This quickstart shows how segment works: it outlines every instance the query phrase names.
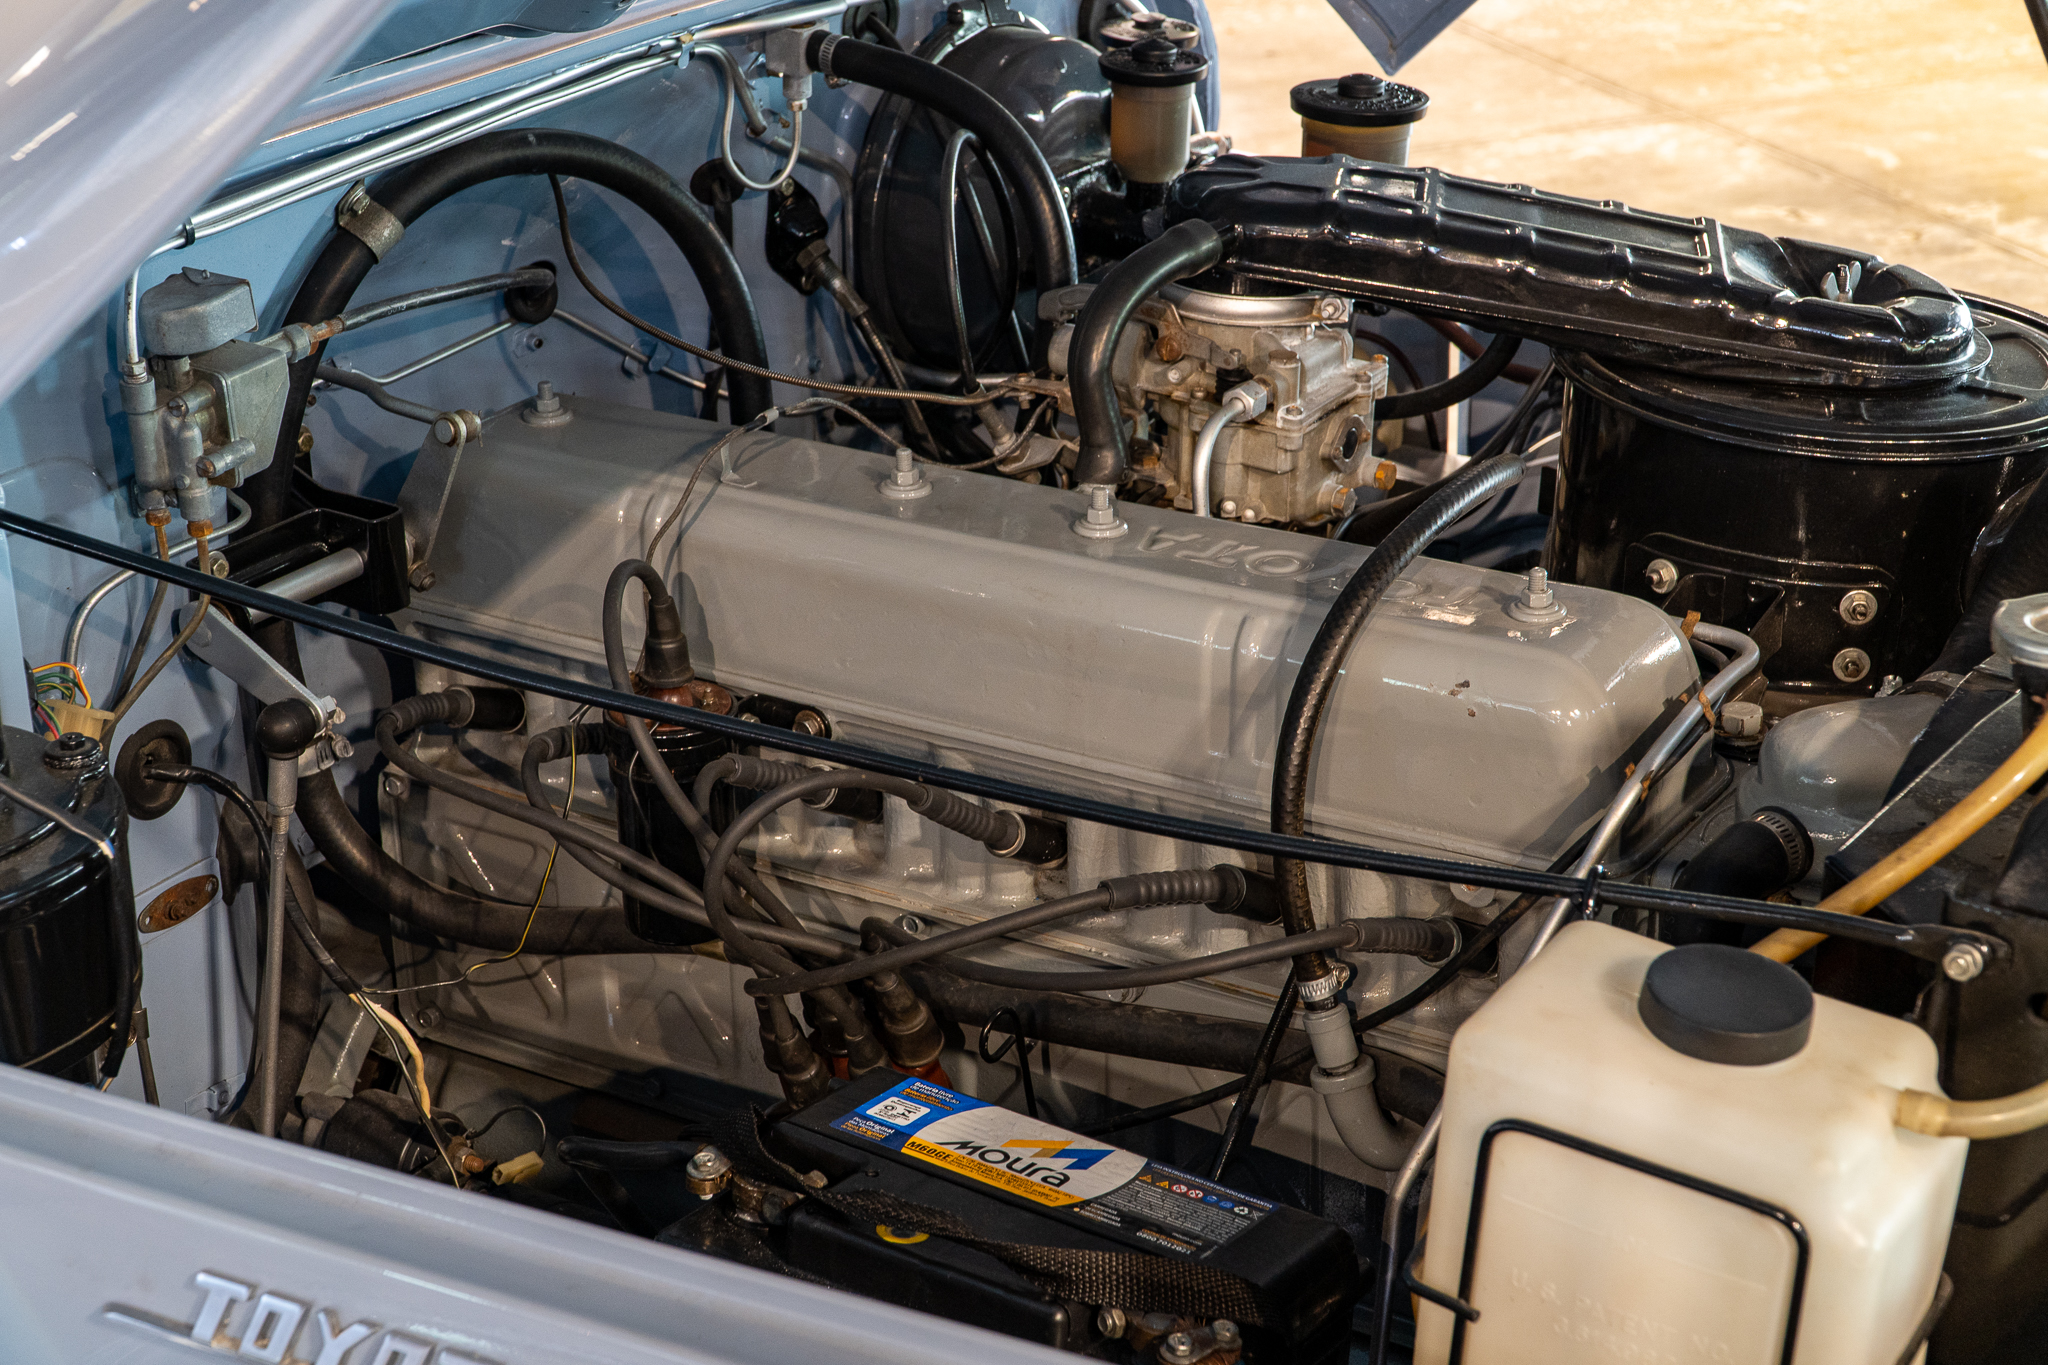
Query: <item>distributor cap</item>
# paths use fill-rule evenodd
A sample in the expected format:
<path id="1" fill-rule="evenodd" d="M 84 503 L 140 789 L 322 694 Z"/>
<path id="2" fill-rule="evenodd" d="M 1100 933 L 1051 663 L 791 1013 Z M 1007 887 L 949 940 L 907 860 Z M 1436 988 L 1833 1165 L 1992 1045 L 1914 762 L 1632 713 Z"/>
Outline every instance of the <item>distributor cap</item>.
<path id="1" fill-rule="evenodd" d="M 1306 82 L 1291 88 L 1290 105 L 1296 114 L 1319 122 L 1344 127 L 1383 127 L 1414 123 L 1422 118 L 1429 105 L 1429 96 L 1414 87 L 1391 82 L 1369 73 L 1356 73 L 1337 78 Z"/>
<path id="2" fill-rule="evenodd" d="M 1167 37 L 1146 37 L 1128 47 L 1112 49 L 1101 56 L 1099 65 L 1103 75 L 1116 85 L 1156 88 L 1167 88 L 1196 84 L 1208 70 L 1208 63 L 1199 53 L 1185 50 Z"/>

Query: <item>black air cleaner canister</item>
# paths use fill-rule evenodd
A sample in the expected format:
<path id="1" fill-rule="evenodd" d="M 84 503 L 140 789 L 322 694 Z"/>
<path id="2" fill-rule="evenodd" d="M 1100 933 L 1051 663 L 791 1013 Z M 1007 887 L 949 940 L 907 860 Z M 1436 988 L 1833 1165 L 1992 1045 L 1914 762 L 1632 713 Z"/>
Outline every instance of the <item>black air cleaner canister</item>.
<path id="1" fill-rule="evenodd" d="M 1933 659 L 1960 613 L 1974 553 L 2002 507 L 2041 472 L 2048 443 L 2048 320 L 2004 303 L 1970 299 L 1976 325 L 1989 345 L 1983 363 L 1954 381 L 1894 388 L 1773 384 L 1645 367 L 1565 351 L 1556 358 L 1566 378 L 1558 498 L 1545 562 L 1554 578 L 1633 594 L 1755 635 L 1764 653 L 1763 672 L 1774 688 L 1820 694 L 1868 693 L 1893 674 L 1909 680 Z"/>

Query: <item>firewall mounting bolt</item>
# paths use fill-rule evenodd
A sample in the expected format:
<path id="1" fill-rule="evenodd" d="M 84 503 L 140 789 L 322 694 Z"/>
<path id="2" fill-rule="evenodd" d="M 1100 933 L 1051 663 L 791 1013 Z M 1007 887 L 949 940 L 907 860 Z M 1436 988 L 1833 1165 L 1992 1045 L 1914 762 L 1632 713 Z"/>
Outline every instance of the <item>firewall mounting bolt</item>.
<path id="1" fill-rule="evenodd" d="M 1838 608 L 1839 615 L 1844 622 L 1851 625 L 1865 625 L 1877 615 L 1878 602 L 1873 594 L 1863 589 L 1853 589 L 1846 593 L 1840 601 Z"/>
<path id="2" fill-rule="evenodd" d="M 1986 961 L 1984 950 L 1978 943 L 1964 941 L 1951 944 L 1944 953 L 1941 964 L 1944 975 L 1952 981 L 1965 982 L 1975 979 L 1983 971 Z"/>
<path id="3" fill-rule="evenodd" d="M 1075 532 L 1088 538 L 1105 540 L 1119 538 L 1128 533 L 1129 525 L 1116 512 L 1114 497 L 1114 486 L 1106 484 L 1087 485 L 1089 506 L 1082 520 L 1075 524 Z"/>
<path id="4" fill-rule="evenodd" d="M 1529 622 L 1555 622 L 1563 619 L 1567 613 L 1556 600 L 1555 595 L 1548 584 L 1546 571 L 1540 567 L 1531 567 L 1528 571 L 1522 592 L 1506 606 L 1508 613 L 1518 620 Z"/>
<path id="5" fill-rule="evenodd" d="M 925 497 L 932 492 L 933 486 L 916 463 L 914 453 L 907 447 L 897 447 L 894 456 L 895 462 L 892 475 L 879 487 L 883 497 L 906 502 Z"/>
<path id="6" fill-rule="evenodd" d="M 1645 580 L 1651 591 L 1660 594 L 1670 593 L 1676 586 L 1679 578 L 1678 569 L 1670 560 L 1660 558 L 1652 561 L 1646 567 L 1644 573 Z"/>

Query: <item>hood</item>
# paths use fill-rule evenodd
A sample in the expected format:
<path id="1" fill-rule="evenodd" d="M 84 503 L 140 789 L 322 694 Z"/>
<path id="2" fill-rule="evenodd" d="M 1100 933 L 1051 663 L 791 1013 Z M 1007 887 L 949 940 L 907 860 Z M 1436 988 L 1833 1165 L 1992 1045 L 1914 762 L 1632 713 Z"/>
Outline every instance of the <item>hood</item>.
<path id="1" fill-rule="evenodd" d="M 111 295 L 140 260 L 164 240 L 307 86 L 327 73 L 381 19 L 389 0 L 65 0 L 59 3 L 11 6 L 0 61 L 0 354 L 0 396 L 11 394 L 58 342 Z"/>

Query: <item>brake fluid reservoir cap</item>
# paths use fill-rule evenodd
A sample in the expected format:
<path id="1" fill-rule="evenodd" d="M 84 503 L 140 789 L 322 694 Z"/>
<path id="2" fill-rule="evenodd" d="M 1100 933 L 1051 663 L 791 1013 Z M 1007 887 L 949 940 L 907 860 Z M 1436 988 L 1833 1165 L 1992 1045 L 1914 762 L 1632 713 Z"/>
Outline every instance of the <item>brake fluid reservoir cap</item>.
<path id="1" fill-rule="evenodd" d="M 1813 1013 L 1813 991 L 1801 976 L 1786 965 L 1732 946 L 1700 944 L 1677 947 L 1655 958 L 1648 970 L 1638 1002 L 1640 1016 L 1653 1035 L 1678 1052 L 1701 1060 L 1730 1065 L 1765 1065 L 1795 1056 L 1808 1041 Z"/>

